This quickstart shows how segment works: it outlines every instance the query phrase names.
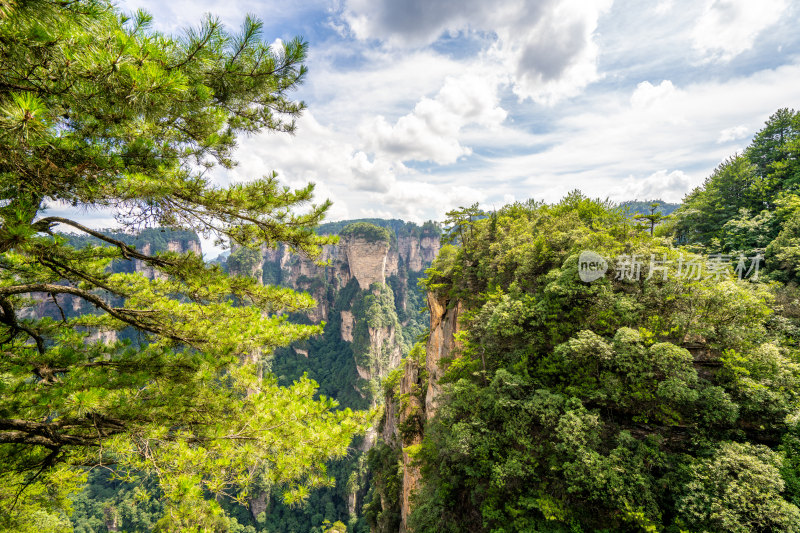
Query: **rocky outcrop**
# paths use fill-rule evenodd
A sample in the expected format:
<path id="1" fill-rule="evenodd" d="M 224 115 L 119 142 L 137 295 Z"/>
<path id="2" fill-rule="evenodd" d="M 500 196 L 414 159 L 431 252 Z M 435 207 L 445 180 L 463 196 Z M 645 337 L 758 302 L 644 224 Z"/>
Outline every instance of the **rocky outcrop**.
<path id="1" fill-rule="evenodd" d="M 249 508 L 252 516 L 254 520 L 258 520 L 259 515 L 264 512 L 266 512 L 269 506 L 269 492 L 263 491 L 254 497 L 248 500 Z"/>
<path id="2" fill-rule="evenodd" d="M 86 337 L 85 342 L 88 344 L 96 343 L 98 342 L 102 344 L 112 344 L 118 340 L 118 335 L 116 330 L 94 330 Z"/>
<path id="3" fill-rule="evenodd" d="M 202 256 L 201 245 L 199 239 L 191 239 L 187 240 L 170 240 L 166 242 L 166 251 L 175 252 L 181 254 L 189 252 Z M 166 279 L 166 276 L 142 260 L 137 259 L 133 259 L 133 263 L 134 271 L 142 274 L 149 279 Z M 152 243 L 146 242 L 140 248 L 142 254 L 147 255 L 152 255 L 160 250 L 154 250 Z"/>
<path id="4" fill-rule="evenodd" d="M 344 288 L 352 278 L 356 278 L 362 290 L 367 290 L 374 283 L 385 283 L 390 276 L 403 275 L 403 272 L 419 272 L 428 267 L 435 257 L 440 247 L 438 236 L 415 236 L 406 235 L 398 237 L 392 244 L 381 240 L 371 240 L 356 236 L 342 236 L 338 244 L 324 246 L 320 257 L 316 262 L 300 254 L 295 254 L 285 245 L 263 250 L 263 262 L 258 268 L 264 271 L 264 283 L 279 284 L 309 292 L 319 304 L 307 313 L 310 319 L 315 322 L 329 319 L 330 311 L 323 285 L 331 288 L 336 292 Z"/>
<path id="5" fill-rule="evenodd" d="M 352 312 L 348 310 L 343 310 L 340 312 L 341 324 L 340 328 L 342 340 L 349 342 L 353 341 L 354 316 Z"/>
<path id="6" fill-rule="evenodd" d="M 459 329 L 459 317 L 463 310 L 463 306 L 460 301 L 452 302 L 429 293 L 427 297 L 430 315 L 430 333 L 426 347 L 426 369 L 428 376 L 428 383 L 425 398 L 425 408 L 426 420 L 432 418 L 437 408 L 441 388 L 439 382 L 444 370 L 439 362 L 444 358 L 453 358 L 460 345 L 454 338 Z"/>
<path id="7" fill-rule="evenodd" d="M 431 263 L 438 253 L 440 246 L 439 238 L 426 236 L 420 237 L 406 236 L 398 237 L 398 256 L 403 262 L 407 269 L 413 271 L 419 271 Z"/>
<path id="8" fill-rule="evenodd" d="M 408 356 L 404 362 L 402 377 L 396 390 L 391 391 L 385 400 L 385 406 L 381 439 L 386 444 L 400 451 L 402 474 L 400 493 L 400 533 L 408 532 L 408 519 L 412 509 L 413 497 L 419 486 L 421 476 L 412 456 L 413 452 L 423 440 L 425 423 L 435 415 L 441 391 L 439 381 L 444 371 L 442 359 L 457 357 L 460 344 L 454 339 L 459 329 L 459 318 L 464 309 L 460 301 L 450 301 L 443 297 L 428 293 L 427 298 L 430 315 L 430 331 L 423 361 Z"/>
<path id="9" fill-rule="evenodd" d="M 390 370 L 398 367 L 401 361 L 403 353 L 402 345 L 396 338 L 397 332 L 395 326 L 383 326 L 379 327 L 368 327 L 369 343 L 371 354 L 371 363 L 369 371 L 369 376 L 364 379 L 383 378 Z"/>
<path id="10" fill-rule="evenodd" d="M 424 406 L 421 395 L 424 384 L 420 382 L 420 370 L 417 362 L 409 357 L 406 361 L 403 376 L 400 385 L 400 398 L 406 401 L 401 403 L 399 411 L 399 426 L 405 430 L 400 439 L 403 445 L 401 455 L 403 476 L 402 481 L 400 509 L 401 513 L 400 533 L 408 531 L 408 519 L 411 509 L 411 500 L 419 484 L 420 476 L 419 468 L 414 465 L 410 452 L 422 442 L 422 421 L 424 417 Z"/>
<path id="11" fill-rule="evenodd" d="M 304 356 L 306 358 L 308 358 L 309 354 L 308 350 L 299 348 L 297 347 L 295 347 L 293 348 L 296 354 Z"/>
<path id="12" fill-rule="evenodd" d="M 389 243 L 380 241 L 371 241 L 358 237 L 348 237 L 342 239 L 340 245 L 345 252 L 350 272 L 357 280 L 362 290 L 366 290 L 374 283 L 385 284 L 387 256 L 389 249 Z"/>
<path id="13" fill-rule="evenodd" d="M 345 349 L 353 372 L 343 380 L 340 372 L 335 383 L 328 382 L 324 387 L 336 397 L 337 386 L 360 409 L 377 406 L 382 400 L 381 381 L 394 369 L 403 364 L 403 355 L 412 347 L 413 339 L 425 329 L 423 295 L 417 292 L 416 275 L 429 266 L 440 248 L 437 236 L 420 237 L 421 229 L 408 225 L 401 228 L 403 235 L 362 227 L 363 231 L 343 230 L 338 244 L 325 246 L 318 262 L 293 252 L 285 246 L 264 250 L 262 266 L 264 283 L 281 285 L 307 292 L 317 301 L 317 307 L 304 313 L 311 322 L 326 321 L 325 335 L 307 340 L 276 356 L 276 365 L 285 364 L 291 369 L 306 368 L 305 357 L 309 360 L 308 368 L 327 369 L 324 362 L 337 360 Z M 402 402 L 394 398 L 385 405 L 385 423 L 368 431 L 352 450 L 354 454 L 362 454 L 375 447 L 378 441 L 391 442 L 398 460 L 392 460 L 395 477 L 399 460 L 405 468 L 402 474 L 403 492 L 388 496 L 377 489 L 375 493 L 383 502 L 384 510 L 392 501 L 393 531 L 401 519 L 405 529 L 413 491 L 419 480 L 419 475 L 412 465 L 413 446 L 422 442 L 421 422 L 425 414 L 427 389 L 418 367 L 426 364 L 424 358 L 410 364 L 400 386 L 406 399 Z M 337 480 L 337 485 L 346 481 L 347 487 L 343 502 L 351 518 L 359 515 L 369 488 L 370 468 L 365 465 Z M 324 369 L 315 379 L 326 380 L 328 371 Z M 401 508 L 407 511 L 401 518 L 397 512 Z M 367 462 L 363 454 L 358 460 Z M 416 423 L 420 430 L 412 431 Z"/>

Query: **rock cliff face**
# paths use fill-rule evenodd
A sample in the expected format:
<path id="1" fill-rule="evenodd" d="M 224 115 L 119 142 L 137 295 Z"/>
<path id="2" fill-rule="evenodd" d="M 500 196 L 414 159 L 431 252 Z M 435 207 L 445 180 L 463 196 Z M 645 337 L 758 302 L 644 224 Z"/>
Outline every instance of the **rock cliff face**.
<path id="1" fill-rule="evenodd" d="M 372 240 L 359 236 L 341 236 L 338 244 L 325 246 L 318 262 L 298 254 L 294 254 L 285 246 L 264 250 L 262 259 L 253 270 L 255 276 L 268 284 L 279 284 L 311 293 L 318 305 L 306 315 L 311 322 L 329 321 L 335 297 L 355 278 L 361 291 L 367 291 L 374 284 L 385 285 L 390 278 L 397 278 L 402 284 L 407 282 L 409 273 L 420 273 L 428 267 L 438 252 L 440 245 L 438 236 L 423 236 L 407 235 L 399 236 L 389 242 Z M 349 309 L 340 310 L 342 339 L 351 343 L 356 320 Z M 371 331 L 372 346 L 384 345 L 385 337 L 391 337 L 390 345 L 394 343 L 397 332 L 387 331 Z M 406 290 L 394 296 L 400 308 L 405 311 L 407 305 Z M 399 356 L 392 356 L 392 367 L 399 363 Z"/>
<path id="2" fill-rule="evenodd" d="M 425 420 L 431 419 L 437 409 L 440 390 L 439 381 L 443 372 L 440 361 L 447 358 L 452 358 L 460 346 L 455 340 L 455 336 L 459 329 L 459 317 L 463 310 L 461 302 L 451 302 L 428 293 L 427 298 L 430 316 L 430 333 L 426 348 L 426 362 L 425 366 L 428 376 L 425 400 Z"/>
<path id="3" fill-rule="evenodd" d="M 405 232 L 362 226 L 353 231 L 345 225 L 338 244 L 324 247 L 320 262 L 314 262 L 283 247 L 264 250 L 259 267 L 264 284 L 278 284 L 310 293 L 318 304 L 301 318 L 313 322 L 326 321 L 324 334 L 275 353 L 272 363 L 273 372 L 289 381 L 306 372 L 321 385 L 321 393 L 337 399 L 343 407 L 362 409 L 373 407 L 383 402 L 381 383 L 388 373 L 399 366 L 417 338 L 427 330 L 427 318 L 421 313 L 426 307 L 424 297 L 415 284 L 439 251 L 439 234 L 427 235 L 412 225 L 404 225 Z M 366 462 L 366 454 L 378 441 L 398 432 L 394 426 L 383 426 L 381 436 L 377 428 L 373 428 L 353 447 L 353 469 L 337 476 L 337 501 L 345 502 L 343 519 L 360 517 L 369 486 L 370 472 L 355 462 Z M 403 408 L 404 417 L 410 417 L 414 408 L 424 409 L 424 403 Z M 405 485 L 412 487 L 415 483 L 414 472 L 410 469 Z M 404 463 L 410 464 L 410 457 L 405 456 Z M 387 410 L 400 406 L 387 405 Z"/>
<path id="4" fill-rule="evenodd" d="M 428 293 L 427 301 L 430 318 L 430 329 L 423 359 L 406 358 L 398 388 L 388 394 L 385 401 L 385 411 L 381 436 L 383 443 L 399 451 L 402 475 L 399 498 L 400 502 L 400 516 L 399 533 L 408 532 L 408 519 L 413 503 L 412 499 L 420 480 L 420 474 L 409 451 L 422 442 L 424 424 L 435 415 L 441 388 L 439 382 L 444 370 L 440 360 L 457 357 L 460 346 L 454 337 L 459 330 L 459 317 L 463 310 L 462 302 L 449 300 Z"/>
<path id="5" fill-rule="evenodd" d="M 173 232 L 156 228 L 147 230 L 138 235 L 108 233 L 112 237 L 132 245 L 146 255 L 167 251 L 181 253 L 192 252 L 202 256 L 200 241 L 196 234 L 189 232 Z M 76 296 L 63 294 L 52 297 L 42 293 L 29 295 L 33 301 L 32 305 L 24 310 L 22 317 L 42 317 L 46 316 L 59 319 L 63 316 L 69 318 L 93 312 L 92 304 Z M 141 273 L 150 280 L 158 278 L 161 274 L 140 260 L 134 259 L 130 261 L 117 261 L 111 264 L 112 272 L 132 272 Z M 86 343 L 101 342 L 107 344 L 117 341 L 119 336 L 116 330 L 97 330 L 91 332 L 86 339 Z"/>
<path id="6" fill-rule="evenodd" d="M 371 242 L 363 238 L 355 237 L 347 237 L 342 239 L 341 247 L 344 251 L 351 275 L 356 278 L 362 290 L 366 290 L 374 283 L 385 284 L 387 272 L 387 258 L 390 246 L 388 242 Z"/>
<path id="7" fill-rule="evenodd" d="M 144 241 L 138 248 L 143 254 L 148 255 L 163 251 L 175 252 L 181 254 L 189 252 L 202 256 L 201 245 L 199 239 L 195 235 L 195 238 L 183 239 L 174 239 L 166 240 L 164 249 L 159 249 L 163 246 L 156 246 L 151 242 Z M 164 276 L 146 263 L 138 259 L 132 259 L 133 267 L 134 271 L 142 274 L 149 279 L 163 279 Z"/>

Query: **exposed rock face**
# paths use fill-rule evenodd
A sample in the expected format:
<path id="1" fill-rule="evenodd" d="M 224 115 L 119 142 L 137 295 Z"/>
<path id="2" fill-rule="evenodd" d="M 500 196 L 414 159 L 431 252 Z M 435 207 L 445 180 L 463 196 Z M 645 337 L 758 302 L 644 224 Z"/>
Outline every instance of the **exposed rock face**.
<path id="1" fill-rule="evenodd" d="M 402 348 L 396 337 L 396 329 L 391 326 L 385 326 L 376 328 L 368 327 L 370 346 L 373 355 L 370 367 L 369 378 L 376 377 L 383 378 L 390 370 L 399 366 L 402 358 Z"/>
<path id="2" fill-rule="evenodd" d="M 248 500 L 250 511 L 252 516 L 254 520 L 258 520 L 258 515 L 267 510 L 269 505 L 269 493 L 265 491 L 266 492 L 261 492 L 256 496 Z"/>
<path id="3" fill-rule="evenodd" d="M 347 310 L 340 311 L 341 323 L 341 336 L 342 340 L 349 342 L 353 342 L 353 337 L 354 317 L 352 312 Z"/>
<path id="4" fill-rule="evenodd" d="M 428 303 L 430 314 L 430 335 L 426 347 L 426 368 L 428 375 L 428 385 L 425 400 L 425 406 L 426 420 L 432 418 L 438 406 L 437 400 L 440 393 L 439 381 L 443 373 L 440 362 L 444 358 L 452 358 L 456 349 L 461 347 L 455 340 L 455 335 L 459 330 L 458 318 L 464 308 L 459 300 L 453 304 L 428 292 Z"/>
<path id="5" fill-rule="evenodd" d="M 317 308 L 308 313 L 311 321 L 328 320 L 330 311 L 323 301 L 324 296 L 315 280 L 322 280 L 336 291 L 343 289 L 354 276 L 362 290 L 368 289 L 372 283 L 385 283 L 390 276 L 399 275 L 402 267 L 407 271 L 418 272 L 424 270 L 433 261 L 440 247 L 438 237 L 427 237 L 402 236 L 397 238 L 396 247 L 382 241 L 369 241 L 360 237 L 342 237 L 337 245 L 325 245 L 319 261 L 328 264 L 320 265 L 308 258 L 298 254 L 292 254 L 289 248 L 282 245 L 273 249 L 264 249 L 264 262 L 259 268 L 271 271 L 271 277 L 265 277 L 264 283 L 279 284 L 310 292 L 318 303 Z"/>
<path id="6" fill-rule="evenodd" d="M 412 237 L 402 237 L 398 239 L 398 254 L 404 261 L 408 269 L 417 271 L 422 269 L 422 260 L 420 254 L 420 241 Z"/>
<path id="7" fill-rule="evenodd" d="M 56 319 L 69 318 L 92 312 L 96 309 L 94 305 L 80 297 L 68 294 L 59 294 L 52 296 L 46 293 L 33 293 L 26 296 L 33 300 L 33 304 L 21 310 L 19 314 L 21 318 L 39 318 L 47 316 Z M 133 237 L 139 240 L 133 244 L 143 255 L 152 255 L 156 252 L 166 250 L 181 253 L 192 252 L 202 256 L 200 241 L 197 236 L 185 231 L 180 238 L 161 242 L 157 249 L 149 242 L 141 241 L 162 233 L 156 229 L 149 234 L 145 233 Z M 149 279 L 164 279 L 164 275 L 138 258 L 130 261 L 115 261 L 111 266 L 111 272 L 130 272 L 132 267 L 133 272 L 142 274 Z M 84 341 L 88 343 L 100 342 L 109 344 L 118 341 L 117 331 L 112 330 L 92 330 Z M 120 239 L 130 244 L 131 235 L 111 233 L 112 237 Z"/>
<path id="8" fill-rule="evenodd" d="M 324 246 L 321 259 L 325 264 L 321 265 L 282 246 L 264 251 L 264 283 L 277 284 L 308 292 L 317 302 L 317 307 L 305 313 L 312 322 L 327 321 L 326 334 L 329 327 L 338 328 L 336 342 L 351 343 L 354 371 L 358 378 L 341 385 L 363 399 L 363 406 L 376 406 L 382 378 L 403 363 L 401 358 L 411 347 L 414 337 L 424 329 L 419 312 L 424 300 L 417 291 L 410 273 L 422 271 L 429 266 L 439 249 L 439 237 L 419 237 L 410 232 L 387 239 L 373 237 L 368 233 L 343 232 L 338 245 Z M 412 495 L 420 480 L 408 452 L 399 449 L 421 443 L 421 423 L 425 418 L 427 384 L 421 382 L 419 365 L 423 360 L 412 361 L 408 357 L 404 377 L 398 387 L 410 399 L 401 403 L 394 398 L 385 403 L 386 414 L 383 426 L 369 430 L 353 453 L 367 452 L 381 439 L 397 450 L 403 466 L 402 493 L 392 495 L 381 504 L 387 509 L 391 500 L 393 530 L 397 530 L 397 517 L 402 519 L 401 531 L 405 531 Z M 298 354 L 310 359 L 330 357 L 333 340 L 319 341 L 315 338 L 291 351 L 291 365 L 303 367 Z M 351 516 L 359 515 L 367 490 L 367 478 L 347 487 L 346 506 Z M 413 427 L 419 420 L 420 431 L 400 435 L 399 428 Z M 451 314 L 444 322 L 453 322 L 458 318 Z M 376 493 L 382 500 L 387 497 L 379 488 Z M 398 507 L 404 510 L 402 517 L 397 516 Z M 402 497 L 402 506 L 398 506 L 398 496 Z"/>
<path id="9" fill-rule="evenodd" d="M 85 340 L 86 343 L 89 344 L 99 342 L 103 344 L 112 344 L 118 340 L 117 331 L 113 330 L 96 330 L 91 332 Z"/>
<path id="10" fill-rule="evenodd" d="M 172 252 L 176 252 L 181 254 L 191 252 L 202 256 L 201 245 L 199 241 L 193 239 L 187 241 L 169 240 L 166 245 L 167 251 Z M 138 259 L 133 259 L 134 271 L 142 274 L 149 279 L 165 279 L 166 276 L 149 265 Z M 141 248 L 141 252 L 145 255 L 149 255 L 154 254 L 151 243 L 145 243 Z"/>
<path id="11" fill-rule="evenodd" d="M 137 259 L 133 259 L 135 272 L 142 274 L 149 279 L 156 279 L 156 272 L 154 268 L 143 261 Z M 145 255 L 151 255 L 152 249 L 150 243 L 146 243 L 141 249 L 141 253 Z"/>
<path id="12" fill-rule="evenodd" d="M 420 253 L 421 259 L 424 264 L 429 264 L 434 260 L 438 253 L 440 248 L 440 242 L 438 237 L 428 237 L 422 237 L 420 241 Z"/>
<path id="13" fill-rule="evenodd" d="M 438 382 L 444 371 L 440 363 L 443 358 L 452 358 L 458 355 L 459 343 L 455 341 L 455 335 L 459 329 L 459 317 L 463 310 L 461 301 L 451 302 L 444 298 L 428 293 L 428 305 L 430 313 L 430 334 L 426 345 L 425 364 L 427 378 L 423 381 L 419 364 L 412 357 L 406 358 L 397 396 L 403 398 L 403 402 L 398 402 L 397 398 L 391 395 L 386 398 L 381 440 L 390 446 L 401 450 L 402 474 L 402 483 L 400 497 L 400 533 L 408 532 L 408 519 L 412 509 L 411 501 L 421 479 L 420 473 L 409 454 L 409 450 L 422 442 L 425 423 L 433 417 L 438 407 L 438 399 L 441 389 Z M 401 433 L 400 427 L 406 432 Z"/>
<path id="14" fill-rule="evenodd" d="M 351 274 L 357 279 L 362 290 L 367 290 L 374 283 L 384 283 L 386 278 L 386 267 L 389 244 L 381 241 L 371 242 L 359 237 L 343 238 L 341 245 L 345 252 Z"/>
<path id="15" fill-rule="evenodd" d="M 295 352 L 296 353 L 305 357 L 308 358 L 309 355 L 308 350 L 303 349 L 295 347 L 293 348 Z"/>
<path id="16" fill-rule="evenodd" d="M 402 455 L 403 473 L 401 495 L 401 515 L 400 532 L 405 533 L 408 529 L 407 525 L 411 507 L 411 498 L 419 484 L 421 476 L 418 467 L 414 466 L 407 447 L 419 445 L 422 441 L 421 420 L 425 411 L 418 390 L 421 386 L 418 365 L 410 358 L 406 360 L 403 377 L 400 384 L 401 398 L 409 398 L 405 405 L 401 407 L 399 414 L 400 427 L 408 427 L 415 417 L 419 431 L 402 436 Z"/>

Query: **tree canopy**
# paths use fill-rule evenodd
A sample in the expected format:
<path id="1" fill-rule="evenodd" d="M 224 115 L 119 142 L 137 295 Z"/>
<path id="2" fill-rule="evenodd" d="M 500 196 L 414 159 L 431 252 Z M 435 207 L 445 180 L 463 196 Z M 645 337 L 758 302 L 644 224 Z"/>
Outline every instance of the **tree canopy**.
<path id="1" fill-rule="evenodd" d="M 414 531 L 796 531 L 800 526 L 800 486 L 797 482 L 800 360 L 796 339 L 798 293 L 794 287 L 736 279 L 732 265 L 714 275 L 687 276 L 685 265 L 702 259 L 673 244 L 671 238 L 652 237 L 619 210 L 575 192 L 553 206 L 530 202 L 507 205 L 491 217 L 473 221 L 460 247 L 444 247 L 423 281 L 443 307 L 459 310 L 458 346 L 438 362 L 444 369 L 435 413 L 424 412 L 421 443 L 402 449 L 420 469 L 420 484 L 412 500 L 410 524 Z M 609 272 L 593 282 L 579 278 L 580 257 L 587 250 L 609 259 Z M 641 258 L 640 271 L 625 271 L 626 258 Z M 390 481 L 393 464 L 387 464 L 377 475 Z M 421 406 L 431 402 L 423 381 Z"/>
<path id="2" fill-rule="evenodd" d="M 743 153 L 733 155 L 721 163 L 702 185 L 690 192 L 674 215 L 674 233 L 681 242 L 713 252 L 744 252 L 763 251 L 781 230 L 783 223 L 794 216 L 794 198 L 800 190 L 800 112 L 781 108 L 770 117 Z"/>
<path id="3" fill-rule="evenodd" d="M 275 175 L 225 187 L 216 186 L 209 175 L 214 167 L 232 168 L 237 135 L 262 131 L 291 132 L 304 105 L 288 95 L 303 80 L 306 45 L 300 38 L 272 47 L 262 39 L 260 21 L 247 16 L 239 33 L 229 33 L 213 16 L 178 37 L 153 31 L 149 14 L 140 11 L 128 18 L 106 0 L 23 0 L 0 5 L 0 343 L 0 527 L 31 530 L 58 523 L 69 506 L 65 496 L 84 480 L 86 469 L 113 465 L 118 476 L 155 475 L 166 506 L 162 529 L 215 529 L 224 520 L 216 497 L 245 499 L 252 483 L 286 490 L 287 497 L 302 501 L 310 487 L 328 483 L 323 462 L 343 454 L 364 418 L 315 395 L 316 383 L 304 378 L 285 388 L 269 376 L 259 379 L 258 361 L 247 357 L 320 332 L 322 327 L 291 324 L 282 313 L 311 308 L 312 298 L 284 288 L 263 286 L 248 277 L 229 277 L 191 252 L 148 253 L 69 217 L 48 214 L 48 208 L 72 209 L 75 213 L 111 208 L 124 231 L 158 226 L 197 231 L 250 249 L 284 243 L 314 258 L 332 238 L 317 236 L 312 228 L 323 218 L 329 203 L 311 204 L 313 184 L 295 191 L 280 185 Z M 117 274 L 108 267 L 113 261 L 132 261 L 154 270 L 151 278 L 136 270 Z M 75 248 L 58 229 L 81 232 L 99 241 Z M 101 332 L 136 331 L 136 341 L 98 342 Z M 62 313 L 45 317 L 38 311 L 43 301 L 52 301 Z M 62 311 L 71 305 L 91 310 L 76 316 Z"/>

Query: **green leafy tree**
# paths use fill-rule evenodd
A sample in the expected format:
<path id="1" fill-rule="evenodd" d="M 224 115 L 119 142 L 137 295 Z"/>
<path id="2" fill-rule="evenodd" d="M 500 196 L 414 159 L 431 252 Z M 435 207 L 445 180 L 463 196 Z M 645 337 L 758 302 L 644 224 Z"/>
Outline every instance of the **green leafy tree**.
<path id="1" fill-rule="evenodd" d="M 512 204 L 497 211 L 496 220 L 483 219 L 472 224 L 473 239 L 438 256 L 423 283 L 444 306 L 459 310 L 459 346 L 437 362 L 443 373 L 437 382 L 440 394 L 421 403 L 431 406 L 417 427 L 423 436 L 420 447 L 412 450 L 421 478 L 411 499 L 410 527 L 419 532 L 494 531 L 795 531 L 798 527 L 797 486 L 798 443 L 797 419 L 800 378 L 797 327 L 797 291 L 779 284 L 739 281 L 730 268 L 712 276 L 688 277 L 677 269 L 705 259 L 639 230 L 620 210 L 573 192 L 556 205 Z M 579 278 L 579 257 L 587 249 L 609 259 L 609 273 L 588 284 Z M 617 276 L 625 256 L 665 260 L 667 274 L 650 269 L 660 265 L 644 259 L 638 277 Z M 391 463 L 380 469 L 377 479 L 390 479 Z M 794 203 L 787 197 L 784 214 L 775 211 L 778 219 L 788 215 Z"/>
<path id="2" fill-rule="evenodd" d="M 668 216 L 660 212 L 660 204 L 656 202 L 652 202 L 648 208 L 649 212 L 646 214 L 639 214 L 634 217 L 637 219 L 650 225 L 650 235 L 653 236 L 655 227 Z"/>
<path id="3" fill-rule="evenodd" d="M 450 243 L 458 242 L 461 243 L 467 243 L 473 236 L 473 224 L 486 216 L 485 212 L 479 208 L 479 204 L 475 203 L 469 207 L 464 207 L 452 210 L 446 213 L 444 233 L 444 241 Z"/>
<path id="4" fill-rule="evenodd" d="M 747 209 L 760 213 L 763 208 L 762 197 L 755 186 L 758 181 L 757 169 L 745 155 L 736 155 L 721 163 L 707 179 L 702 186 L 695 189 L 687 195 L 682 205 L 674 214 L 677 219 L 675 230 L 678 236 L 684 241 L 706 245 L 710 245 L 714 239 L 719 239 L 722 227 L 725 223 L 738 215 L 741 209 Z"/>
<path id="5" fill-rule="evenodd" d="M 780 474 L 782 459 L 767 447 L 745 443 L 726 442 L 722 444 L 712 457 L 694 461 L 687 467 L 689 479 L 678 498 L 677 507 L 680 522 L 692 524 L 692 530 L 721 531 L 743 533 L 755 531 L 795 531 L 800 529 L 800 509 L 779 497 L 785 484 Z"/>
<path id="6" fill-rule="evenodd" d="M 344 227 L 338 234 L 345 237 L 350 237 L 361 238 L 370 242 L 384 242 L 388 244 L 392 241 L 392 234 L 388 229 L 366 222 L 355 222 Z"/>
<path id="7" fill-rule="evenodd" d="M 797 158 L 800 153 L 800 112 L 784 108 L 777 110 L 767 121 L 764 128 L 757 133 L 745 154 L 756 167 L 761 178 L 759 188 L 764 198 L 766 208 L 769 204 L 769 200 L 777 194 L 780 190 L 795 189 L 800 185 L 800 169 Z"/>
<path id="8" fill-rule="evenodd" d="M 748 251 L 763 250 L 779 233 L 782 220 L 774 218 L 772 212 L 780 207 L 781 199 L 788 195 L 796 194 L 800 183 L 800 113 L 790 109 L 780 109 L 767 120 L 763 129 L 758 132 L 744 152 L 729 158 L 718 166 L 702 185 L 687 195 L 682 206 L 675 213 L 672 231 L 680 242 L 700 246 L 712 252 Z"/>
<path id="9" fill-rule="evenodd" d="M 163 530 L 213 530 L 225 521 L 219 503 L 208 495 L 246 499 L 248 485 L 255 479 L 286 489 L 287 499 L 303 500 L 311 487 L 330 483 L 324 467 L 326 459 L 344 454 L 352 437 L 362 426 L 362 418 L 324 398 L 315 399 L 316 383 L 302 377 L 290 387 L 279 387 L 273 377 L 258 378 L 255 365 L 241 362 L 245 355 L 316 335 L 322 328 L 289 323 L 281 313 L 311 308 L 312 298 L 286 289 L 260 285 L 248 277 L 229 277 L 194 254 L 148 253 L 66 217 L 47 216 L 48 205 L 72 206 L 77 211 L 112 207 L 124 229 L 160 226 L 199 231 L 245 247 L 274 246 L 282 242 L 313 257 L 332 239 L 313 234 L 329 204 L 311 205 L 313 185 L 295 191 L 281 186 L 274 175 L 224 188 L 212 184 L 207 171 L 215 166 L 232 167 L 237 134 L 266 130 L 291 132 L 303 105 L 288 96 L 303 79 L 306 44 L 296 39 L 276 48 L 262 40 L 260 21 L 247 17 L 239 33 L 229 33 L 213 17 L 178 38 L 152 31 L 150 15 L 140 11 L 130 19 L 105 0 L 75 1 L 23 0 L 3 3 L 0 36 L 0 343 L 0 529 L 33 530 L 44 520 L 59 524 L 70 507 L 66 496 L 82 484 L 84 467 L 113 464 L 123 478 L 139 471 L 156 477 L 167 511 L 158 527 Z M 77 317 L 43 316 L 37 310 L 45 300 L 62 309 L 77 302 L 94 310 Z M 108 265 L 115 261 L 138 261 L 159 273 L 151 280 L 136 272 L 113 273 Z M 124 329 L 138 331 L 138 342 L 97 342 L 93 334 Z M 75 247 L 55 231 L 60 227 L 92 236 L 102 243 Z"/>

